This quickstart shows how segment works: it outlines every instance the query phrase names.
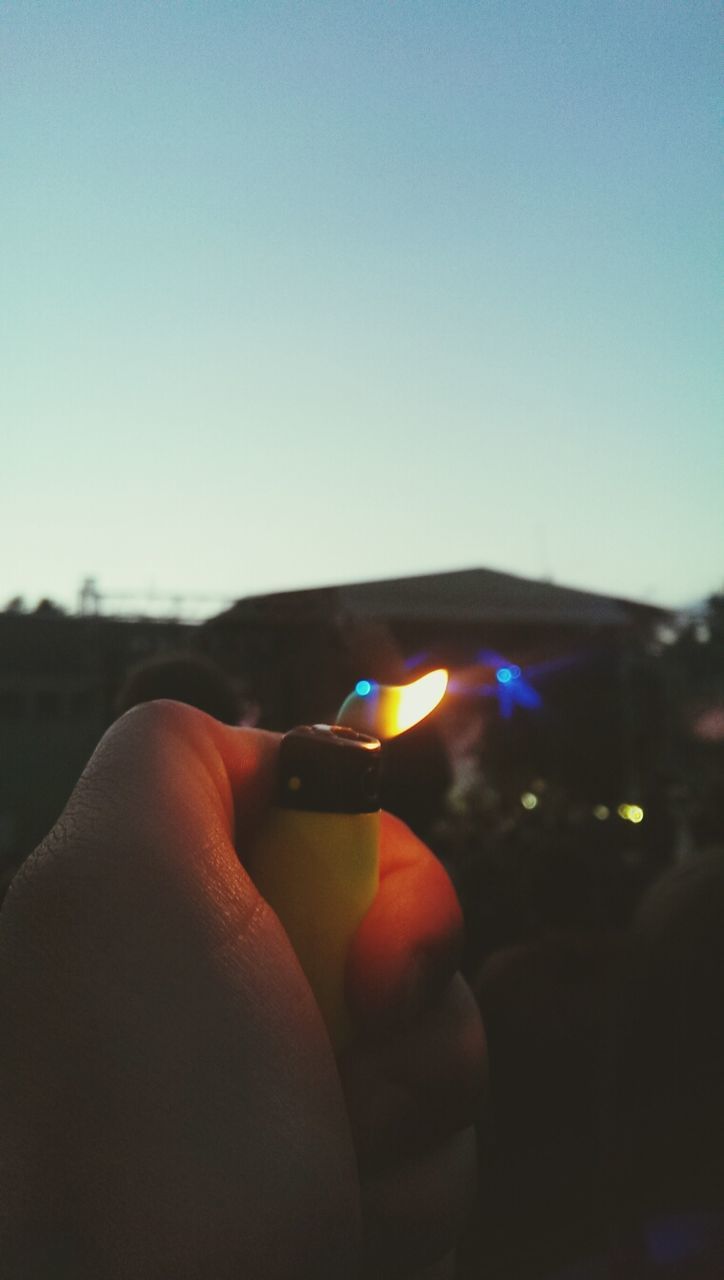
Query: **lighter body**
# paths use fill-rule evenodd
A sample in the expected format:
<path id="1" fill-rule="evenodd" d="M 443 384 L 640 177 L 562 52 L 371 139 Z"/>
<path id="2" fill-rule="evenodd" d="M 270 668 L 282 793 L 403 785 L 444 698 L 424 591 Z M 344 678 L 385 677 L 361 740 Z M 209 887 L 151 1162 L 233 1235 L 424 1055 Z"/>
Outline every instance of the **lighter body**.
<path id="1" fill-rule="evenodd" d="M 351 941 L 361 921 L 375 898 L 379 879 L 379 812 L 348 814 L 273 809 L 249 859 L 249 871 L 263 897 L 276 912 L 290 940 L 317 1001 L 335 1049 L 340 1049 L 350 1036 L 352 1029 L 345 998 L 345 969 Z"/>
<path id="2" fill-rule="evenodd" d="M 285 736 L 280 749 L 277 800 L 247 859 L 247 867 L 260 892 L 278 916 L 290 940 L 317 1001 L 335 1049 L 339 1050 L 349 1039 L 353 1029 L 345 998 L 346 961 L 354 934 L 373 901 L 378 889 L 380 820 L 379 799 L 380 741 L 342 726 L 300 726 Z"/>

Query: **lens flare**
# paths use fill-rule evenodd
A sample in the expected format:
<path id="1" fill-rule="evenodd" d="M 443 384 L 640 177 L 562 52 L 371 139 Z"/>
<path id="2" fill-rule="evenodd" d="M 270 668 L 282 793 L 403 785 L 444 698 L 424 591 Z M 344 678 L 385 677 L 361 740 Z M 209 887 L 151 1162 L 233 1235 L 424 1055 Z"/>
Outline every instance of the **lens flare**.
<path id="1" fill-rule="evenodd" d="M 364 680 L 358 681 L 354 691 L 346 698 L 337 715 L 337 723 L 383 739 L 395 737 L 412 727 L 427 716 L 440 702 L 447 688 L 448 672 L 444 669 L 438 669 L 425 675 L 408 685 L 400 686 L 386 685 Z"/>
<path id="2" fill-rule="evenodd" d="M 623 820 L 628 821 L 636 825 L 640 823 L 644 817 L 644 811 L 642 807 L 636 804 L 623 803 L 619 805 L 617 810 L 618 814 Z"/>

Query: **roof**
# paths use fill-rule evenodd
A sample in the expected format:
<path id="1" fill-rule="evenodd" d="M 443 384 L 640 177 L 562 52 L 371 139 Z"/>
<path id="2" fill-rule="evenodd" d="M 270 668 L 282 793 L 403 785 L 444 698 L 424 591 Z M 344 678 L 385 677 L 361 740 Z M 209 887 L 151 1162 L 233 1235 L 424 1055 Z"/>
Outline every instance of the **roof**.
<path id="1" fill-rule="evenodd" d="M 476 623 L 494 622 L 626 628 L 639 621 L 655 622 L 669 616 L 669 611 L 657 607 L 485 569 L 468 569 L 242 598 L 219 618 L 228 621 L 252 621 L 283 622 L 333 614 L 364 620 Z"/>

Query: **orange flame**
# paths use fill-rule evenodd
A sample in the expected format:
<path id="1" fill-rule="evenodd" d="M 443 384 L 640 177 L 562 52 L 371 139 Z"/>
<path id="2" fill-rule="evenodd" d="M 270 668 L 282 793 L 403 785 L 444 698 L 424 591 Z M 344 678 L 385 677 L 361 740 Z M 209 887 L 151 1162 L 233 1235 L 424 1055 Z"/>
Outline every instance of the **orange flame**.
<path id="1" fill-rule="evenodd" d="M 415 725 L 432 712 L 440 702 L 447 688 L 448 672 L 444 669 L 437 669 L 406 685 L 399 686 L 379 684 L 369 681 L 360 681 L 353 692 L 345 700 L 337 716 L 337 723 L 383 739 L 395 737 Z"/>

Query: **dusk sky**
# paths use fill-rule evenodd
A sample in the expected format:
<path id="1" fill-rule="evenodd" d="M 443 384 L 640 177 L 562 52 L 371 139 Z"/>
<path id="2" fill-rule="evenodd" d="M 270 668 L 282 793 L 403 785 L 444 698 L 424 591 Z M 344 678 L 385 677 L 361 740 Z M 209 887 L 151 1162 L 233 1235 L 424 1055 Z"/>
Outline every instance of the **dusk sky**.
<path id="1" fill-rule="evenodd" d="M 270 590 L 481 565 L 671 605 L 692 601 L 724 585 L 724 450 L 718 293 L 720 5 L 709 0 L 151 0 L 0 0 L 0 598 L 50 596 L 73 607 L 81 579 L 93 574 L 106 591 L 149 589 L 234 596 Z"/>

